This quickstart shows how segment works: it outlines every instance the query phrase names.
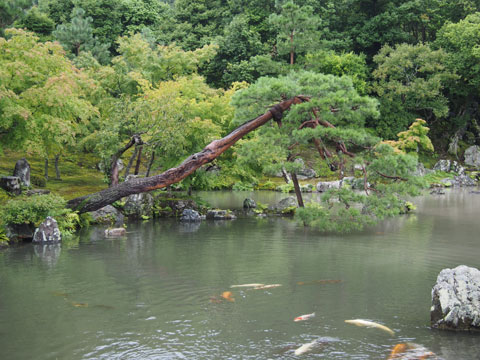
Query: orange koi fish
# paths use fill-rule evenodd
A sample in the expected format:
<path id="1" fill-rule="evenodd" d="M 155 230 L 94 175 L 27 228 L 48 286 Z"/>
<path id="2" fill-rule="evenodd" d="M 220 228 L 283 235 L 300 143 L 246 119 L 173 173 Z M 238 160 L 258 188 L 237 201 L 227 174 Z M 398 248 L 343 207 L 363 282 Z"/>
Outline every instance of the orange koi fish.
<path id="1" fill-rule="evenodd" d="M 295 323 L 296 322 L 308 320 L 314 317 L 315 317 L 315 311 L 314 313 L 302 315 L 294 318 Z"/>

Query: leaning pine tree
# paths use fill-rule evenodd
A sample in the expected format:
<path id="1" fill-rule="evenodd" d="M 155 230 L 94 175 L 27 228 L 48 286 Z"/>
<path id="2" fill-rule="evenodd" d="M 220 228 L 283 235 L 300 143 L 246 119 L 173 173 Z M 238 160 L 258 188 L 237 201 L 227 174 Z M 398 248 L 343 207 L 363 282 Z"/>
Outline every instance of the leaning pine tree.
<path id="1" fill-rule="evenodd" d="M 250 166 L 255 162 L 257 167 L 285 168 L 295 176 L 298 166 L 294 161 L 298 147 L 312 146 L 327 163 L 334 155 L 340 160 L 340 168 L 344 157 L 356 158 L 356 163 L 362 165 L 361 177 L 362 191 L 355 191 L 347 187 L 329 190 L 323 197 L 323 204 L 308 203 L 304 207 L 297 181 L 296 191 L 300 206 L 295 215 L 306 225 L 312 225 L 326 231 L 347 231 L 361 228 L 387 216 L 397 215 L 408 210 L 404 197 L 418 194 L 423 182 L 413 174 L 417 164 L 417 157 L 396 152 L 391 146 L 368 134 L 363 125 L 367 117 L 378 117 L 377 102 L 373 99 L 358 95 L 349 78 L 305 72 L 293 72 L 281 78 L 262 78 L 248 88 L 240 91 L 234 96 L 233 103 L 237 109 L 236 119 L 255 118 L 240 125 L 228 135 L 207 145 L 201 152 L 191 155 L 177 167 L 151 177 L 134 179 L 130 182 L 117 185 L 97 193 L 70 200 L 67 206 L 80 212 L 93 211 L 128 195 L 159 189 L 180 181 L 205 164 L 213 160 L 249 133 L 250 138 L 244 141 L 238 149 L 239 160 Z M 252 132 L 260 128 L 257 134 Z"/>

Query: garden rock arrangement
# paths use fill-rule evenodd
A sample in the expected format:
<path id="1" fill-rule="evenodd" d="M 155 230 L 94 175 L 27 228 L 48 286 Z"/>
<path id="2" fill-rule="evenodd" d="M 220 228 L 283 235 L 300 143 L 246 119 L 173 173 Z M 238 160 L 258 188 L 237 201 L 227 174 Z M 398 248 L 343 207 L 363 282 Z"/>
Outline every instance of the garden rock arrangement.
<path id="1" fill-rule="evenodd" d="M 431 325 L 434 328 L 459 331 L 463 330 L 476 331 L 480 331 L 480 271 L 474 268 L 461 265 L 453 269 L 443 269 L 437 277 L 437 281 L 432 290 Z"/>
<path id="2" fill-rule="evenodd" d="M 106 206 L 90 213 L 94 223 L 99 224 L 114 224 L 117 226 L 121 226 L 124 222 L 124 216 L 121 212 L 111 205 Z"/>
<path id="3" fill-rule="evenodd" d="M 206 219 L 211 220 L 232 220 L 237 219 L 235 215 L 226 210 L 209 210 L 206 215 Z"/>
<path id="4" fill-rule="evenodd" d="M 190 209 L 184 209 L 180 218 L 180 221 L 185 222 L 194 222 L 201 221 L 204 217 L 201 216 L 196 210 Z"/>
<path id="5" fill-rule="evenodd" d="M 318 192 L 324 192 L 328 190 L 329 189 L 339 189 L 342 185 L 342 181 L 340 180 L 336 180 L 338 181 L 334 181 L 322 182 L 322 181 L 317 183 L 316 188 Z"/>
<path id="6" fill-rule="evenodd" d="M 465 164 L 472 166 L 476 168 L 480 168 L 480 147 L 476 145 L 475 145 L 466 149 L 464 154 L 465 160 Z"/>
<path id="7" fill-rule="evenodd" d="M 32 242 L 35 243 L 55 243 L 61 241 L 61 234 L 56 220 L 49 216 L 40 225 L 35 231 Z"/>
<path id="8" fill-rule="evenodd" d="M 22 190 L 21 187 L 21 182 L 19 177 L 17 176 L 5 176 L 0 178 L 0 187 L 14 195 L 20 195 Z"/>
<path id="9" fill-rule="evenodd" d="M 443 159 L 438 161 L 433 168 L 433 170 L 437 171 L 450 172 L 454 172 L 458 174 L 459 175 L 461 175 L 465 173 L 465 168 L 462 166 L 456 161 L 447 160 Z"/>

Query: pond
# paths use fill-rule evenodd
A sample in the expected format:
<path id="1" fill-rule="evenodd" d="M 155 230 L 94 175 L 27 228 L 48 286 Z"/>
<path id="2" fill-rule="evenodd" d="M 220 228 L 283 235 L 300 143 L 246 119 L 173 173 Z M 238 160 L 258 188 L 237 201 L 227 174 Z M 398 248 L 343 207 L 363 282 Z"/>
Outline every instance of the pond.
<path id="1" fill-rule="evenodd" d="M 101 228 L 92 228 L 81 233 L 78 243 L 59 246 L 19 246 L 0 252 L 0 348 L 2 359 L 285 359 L 293 358 L 354 359 L 387 359 L 394 344 L 408 341 L 423 345 L 444 359 L 476 359 L 480 353 L 479 335 L 436 331 L 429 328 L 431 289 L 441 269 L 463 264 L 480 268 L 480 221 L 480 196 L 465 190 L 453 190 L 442 196 L 427 196 L 416 199 L 418 208 L 415 214 L 391 219 L 360 233 L 348 235 L 326 235 L 304 227 L 287 218 L 242 218 L 232 221 L 206 221 L 199 224 L 182 224 L 172 220 L 161 220 L 129 224 L 126 238 L 104 239 Z M 240 206 L 246 193 L 225 193 L 199 194 L 215 206 L 232 208 Z M 347 324 L 344 319 L 368 319 L 385 325 L 394 330 L 395 335 L 373 328 L 363 328 Z M 230 288 L 231 285 L 246 283 L 279 284 L 283 286 L 269 289 Z M 304 355 L 294 356 L 295 348 L 318 339 L 320 344 Z M 278 193 L 253 193 L 257 200 L 266 203 L 278 200 Z M 317 315 L 308 321 L 294 322 L 295 317 L 313 312 Z"/>

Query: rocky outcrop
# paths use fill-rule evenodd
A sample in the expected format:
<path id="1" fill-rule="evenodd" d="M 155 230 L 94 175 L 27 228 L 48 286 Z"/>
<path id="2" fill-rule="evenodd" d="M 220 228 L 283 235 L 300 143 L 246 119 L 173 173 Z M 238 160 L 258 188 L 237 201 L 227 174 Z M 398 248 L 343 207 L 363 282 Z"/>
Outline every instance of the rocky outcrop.
<path id="1" fill-rule="evenodd" d="M 249 198 L 245 198 L 247 199 L 244 199 L 243 206 L 244 209 L 249 209 L 256 208 L 257 206 L 256 202 L 253 199 Z"/>
<path id="2" fill-rule="evenodd" d="M 180 218 L 180 221 L 185 222 L 197 222 L 202 220 L 203 219 L 201 215 L 195 210 L 191 209 L 184 209 Z"/>
<path id="3" fill-rule="evenodd" d="M 461 265 L 453 269 L 445 269 L 441 271 L 432 290 L 431 325 L 434 328 L 453 330 L 470 330 L 480 331 L 480 271 L 477 269 Z"/>
<path id="4" fill-rule="evenodd" d="M 121 212 L 111 205 L 108 205 L 100 209 L 89 213 L 93 219 L 92 223 L 97 224 L 106 224 L 111 225 L 120 226 L 124 224 L 124 216 Z"/>
<path id="5" fill-rule="evenodd" d="M 126 203 L 123 208 L 123 212 L 127 217 L 136 219 L 140 218 L 144 216 L 150 217 L 153 213 L 153 209 L 154 201 L 152 196 L 148 193 L 141 193 L 137 194 L 133 194 L 127 197 Z"/>
<path id="6" fill-rule="evenodd" d="M 56 220 L 49 216 L 40 225 L 35 231 L 32 242 L 37 243 L 55 243 L 61 241 L 61 234 Z"/>
<path id="7" fill-rule="evenodd" d="M 330 189 L 338 189 L 341 187 L 342 183 L 341 179 L 336 181 L 334 181 L 322 182 L 322 181 L 317 183 L 316 188 L 318 192 L 324 192 Z"/>
<path id="8" fill-rule="evenodd" d="M 440 182 L 443 186 L 448 187 L 452 187 L 450 186 L 457 187 L 475 186 L 477 185 L 477 181 L 471 178 L 467 175 L 466 174 L 462 174 L 462 175 L 455 176 L 452 178 L 447 178 L 440 180 Z"/>
<path id="9" fill-rule="evenodd" d="M 291 196 L 288 197 L 283 199 L 276 204 L 269 207 L 269 210 L 272 210 L 277 212 L 281 212 L 288 208 L 297 206 L 297 200 L 295 197 Z"/>
<path id="10" fill-rule="evenodd" d="M 155 198 L 155 203 L 156 215 L 161 217 L 176 216 L 181 216 L 186 208 L 187 209 L 198 210 L 198 204 L 194 200 L 190 199 L 186 199 L 166 198 L 165 193 Z"/>
<path id="11" fill-rule="evenodd" d="M 30 240 L 34 237 L 35 228 L 33 225 L 29 224 L 10 224 L 6 226 L 6 236 L 12 241 L 19 241 Z"/>
<path id="12" fill-rule="evenodd" d="M 30 186 L 30 166 L 28 162 L 25 158 L 23 158 L 17 161 L 14 169 L 13 176 L 19 177 L 22 185 L 28 187 Z"/>
<path id="13" fill-rule="evenodd" d="M 211 220 L 230 220 L 237 219 L 235 215 L 226 210 L 209 210 L 206 215 L 206 219 Z"/>
<path id="14" fill-rule="evenodd" d="M 476 145 L 470 147 L 465 150 L 464 155 L 465 161 L 464 159 L 465 164 L 472 166 L 476 168 L 480 168 L 480 147 Z"/>
<path id="15" fill-rule="evenodd" d="M 445 160 L 439 160 L 432 169 L 436 171 L 450 172 L 454 172 L 460 175 L 464 174 L 465 170 L 465 168 L 460 165 L 457 161 Z"/>
<path id="16" fill-rule="evenodd" d="M 20 195 L 22 190 L 21 189 L 21 182 L 19 177 L 15 176 L 6 176 L 0 178 L 0 187 L 14 195 Z"/>
<path id="17" fill-rule="evenodd" d="M 296 158 L 294 162 L 299 164 L 301 165 L 301 169 L 296 171 L 297 177 L 300 180 L 310 179 L 315 177 L 317 176 L 316 172 L 312 169 L 306 166 L 304 160 L 300 158 Z"/>

